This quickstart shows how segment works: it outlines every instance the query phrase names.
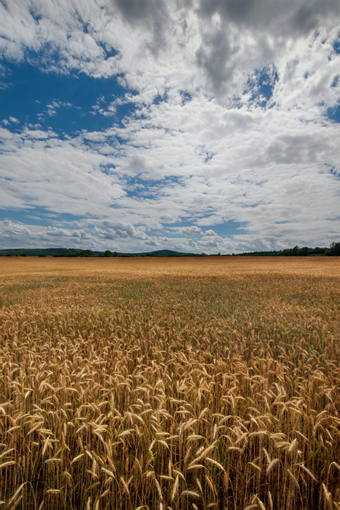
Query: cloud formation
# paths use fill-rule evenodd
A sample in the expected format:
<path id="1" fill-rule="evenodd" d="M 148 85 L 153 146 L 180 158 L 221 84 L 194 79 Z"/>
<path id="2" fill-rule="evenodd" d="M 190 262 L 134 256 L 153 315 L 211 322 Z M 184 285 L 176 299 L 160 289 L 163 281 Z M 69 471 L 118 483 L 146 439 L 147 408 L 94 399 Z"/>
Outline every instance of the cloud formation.
<path id="1" fill-rule="evenodd" d="M 96 96 L 94 101 L 76 106 L 77 94 L 58 94 L 44 103 L 37 89 L 35 112 L 11 110 L 1 121 L 0 136 L 0 205 L 3 219 L 0 228 L 4 246 L 62 245 L 144 251 L 151 246 L 196 251 L 224 252 L 279 248 L 295 245 L 324 245 L 337 239 L 340 228 L 339 212 L 340 172 L 338 152 L 339 126 L 335 116 L 340 103 L 339 45 L 340 7 L 338 0 L 179 0 L 166 1 L 92 0 L 62 2 L 17 0 L 9 2 L 0 2 L 1 94 L 9 93 L 15 86 L 11 77 L 15 69 L 30 65 L 52 81 L 57 75 L 83 83 L 86 75 Z M 82 128 L 70 128 L 75 112 L 83 121 Z M 31 224 L 29 213 L 41 219 Z M 98 87 L 105 82 L 104 94 Z"/>

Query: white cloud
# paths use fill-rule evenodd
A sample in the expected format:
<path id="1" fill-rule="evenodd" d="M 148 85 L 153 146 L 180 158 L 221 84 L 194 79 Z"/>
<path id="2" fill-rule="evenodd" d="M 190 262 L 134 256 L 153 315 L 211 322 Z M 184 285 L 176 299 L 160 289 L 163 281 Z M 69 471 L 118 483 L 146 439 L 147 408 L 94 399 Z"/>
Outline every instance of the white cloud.
<path id="1" fill-rule="evenodd" d="M 208 237 L 214 237 L 218 235 L 211 229 L 210 229 L 206 231 L 205 231 L 204 235 Z"/>
<path id="2" fill-rule="evenodd" d="M 107 208 L 111 207 L 117 199 L 125 195 L 121 185 L 115 177 L 102 172 L 102 167 L 114 162 L 113 158 L 102 155 L 83 144 L 81 139 L 65 140 L 58 139 L 55 134 L 25 129 L 22 134 L 14 135 L 3 129 L 0 133 L 0 138 L 6 144 L 1 159 L 1 166 L 2 188 L 10 199 L 20 203 L 22 208 L 28 206 L 44 207 L 49 210 L 57 212 L 64 212 L 76 215 L 88 215 L 103 214 Z"/>
<path id="3" fill-rule="evenodd" d="M 80 3 L 73 0 L 66 4 L 58 2 L 34 0 L 28 9 L 25 0 L 0 5 L 0 37 L 2 53 L 9 60 L 21 60 L 25 57 L 27 49 L 42 52 L 42 60 L 55 71 L 66 72 L 72 68 L 96 77 L 124 73 L 124 84 L 143 93 L 152 89 L 154 95 L 178 87 L 194 91 L 205 85 L 223 98 L 223 93 L 233 94 L 253 70 L 284 56 L 289 49 L 298 47 L 316 30 L 323 29 L 327 42 L 336 34 L 340 12 L 338 0 L 316 0 L 308 3 L 302 0 L 290 0 L 284 3 L 277 0 L 260 0 L 255 4 L 246 0 L 235 2 L 231 0 L 203 0 L 182 6 L 176 1 L 137 2 L 130 0 L 102 1 L 86 0 Z M 109 52 L 113 48 L 117 52 L 113 57 Z"/>
<path id="4" fill-rule="evenodd" d="M 27 129 L 12 135 L 8 121 L 3 120 L 2 138 L 0 205 L 4 208 L 42 207 L 50 211 L 67 213 L 92 220 L 93 233 L 83 228 L 94 247 L 111 240 L 129 248 L 155 245 L 180 249 L 220 251 L 282 247 L 292 244 L 326 244 L 338 231 L 340 172 L 338 152 L 339 126 L 326 117 L 327 109 L 336 106 L 340 100 L 339 57 L 334 51 L 333 42 L 339 35 L 340 5 L 337 0 L 259 0 L 255 3 L 248 0 L 209 0 L 156 2 L 71 0 L 66 4 L 49 0 L 32 0 L 29 10 L 25 0 L 0 4 L 0 50 L 7 60 L 20 62 L 27 58 L 32 64 L 57 72 L 81 71 L 93 77 L 117 77 L 127 94 L 106 103 L 101 97 L 92 108 L 92 114 L 113 117 L 122 104 L 133 103 L 137 109 L 119 126 L 96 132 L 86 131 L 63 140 L 50 130 Z M 245 232 L 228 238 L 219 237 L 211 227 L 231 221 L 244 225 Z M 264 107 L 254 95 L 263 86 L 255 80 L 265 66 L 272 95 Z M 180 224 L 182 220 L 191 227 L 176 227 L 177 238 L 152 235 L 153 230 L 164 231 L 164 224 Z M 71 107 L 69 102 L 54 101 L 49 104 L 47 112 L 52 118 L 61 107 Z M 56 226 L 54 231 L 43 231 L 48 240 L 55 234 L 69 240 L 68 230 Z"/>
<path id="5" fill-rule="evenodd" d="M 181 232 L 183 235 L 190 236 L 202 236 L 203 234 L 203 232 L 201 228 L 194 226 L 190 226 L 192 227 L 185 227 L 181 228 Z"/>
<path id="6" fill-rule="evenodd" d="M 164 213 L 166 214 L 161 214 L 160 219 L 161 222 L 165 224 L 169 224 L 174 223 L 178 220 L 178 218 L 176 219 L 172 214 Z"/>
<path id="7" fill-rule="evenodd" d="M 211 229 L 207 229 L 209 230 L 204 231 L 200 228 L 196 226 L 192 226 L 188 227 L 183 227 L 179 229 L 176 230 L 178 230 L 180 234 L 191 237 L 215 237 L 213 238 L 220 237 Z M 206 241 L 209 242 L 213 242 L 211 241 Z M 221 238 L 218 239 L 222 240 Z"/>

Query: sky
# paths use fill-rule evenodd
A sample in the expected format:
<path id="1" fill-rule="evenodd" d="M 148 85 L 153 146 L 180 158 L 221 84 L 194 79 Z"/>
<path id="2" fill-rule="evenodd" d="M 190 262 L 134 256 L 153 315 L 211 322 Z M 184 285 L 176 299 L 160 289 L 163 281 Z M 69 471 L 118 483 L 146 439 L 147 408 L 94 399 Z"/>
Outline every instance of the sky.
<path id="1" fill-rule="evenodd" d="M 236 253 L 308 246 L 327 246 L 340 240 L 340 0 L 0 0 L 0 249 L 61 247 L 124 252 L 140 252 L 167 249 L 199 253 Z"/>

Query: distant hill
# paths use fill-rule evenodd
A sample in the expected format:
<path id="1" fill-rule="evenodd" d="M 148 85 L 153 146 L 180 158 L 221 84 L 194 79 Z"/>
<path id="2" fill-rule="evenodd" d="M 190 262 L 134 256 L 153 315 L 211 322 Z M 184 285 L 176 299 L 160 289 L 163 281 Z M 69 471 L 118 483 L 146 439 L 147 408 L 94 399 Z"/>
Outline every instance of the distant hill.
<path id="1" fill-rule="evenodd" d="M 39 249 L 40 248 L 33 249 L 21 248 L 19 249 L 10 249 L 0 250 L 0 256 L 12 255 L 17 256 L 25 255 L 28 256 L 75 256 L 82 250 L 76 249 L 57 248 Z"/>
<path id="2" fill-rule="evenodd" d="M 165 257 L 169 257 L 190 256 L 198 256 L 198 254 L 181 252 L 176 251 L 172 250 L 159 250 L 151 252 L 146 252 L 137 254 L 137 256 L 150 256 Z"/>
<path id="3" fill-rule="evenodd" d="M 60 257 L 192 257 L 207 256 L 206 254 L 188 253 L 165 249 L 150 252 L 134 253 L 112 252 L 108 250 L 104 252 L 87 250 L 60 248 L 28 249 L 22 248 L 20 249 L 8 249 L 0 250 L 0 256 L 36 256 L 43 257 L 47 256 Z M 317 247 L 313 248 L 296 246 L 292 248 L 281 250 L 242 253 L 236 255 L 241 256 L 313 256 L 317 255 L 336 256 L 340 256 L 340 242 L 332 244 L 330 248 L 324 247 Z"/>
<path id="4" fill-rule="evenodd" d="M 95 256 L 116 257 L 127 257 L 125 256 L 141 257 L 153 256 L 162 257 L 197 256 L 197 254 L 180 252 L 171 250 L 159 250 L 151 252 L 135 253 L 130 253 L 114 252 L 108 251 L 104 252 L 87 250 L 74 249 L 58 248 L 38 249 L 40 248 L 32 249 L 21 248 L 19 249 L 8 249 L 0 250 L 0 256 L 38 256 L 42 257 L 46 256 L 61 257 L 91 257 Z"/>

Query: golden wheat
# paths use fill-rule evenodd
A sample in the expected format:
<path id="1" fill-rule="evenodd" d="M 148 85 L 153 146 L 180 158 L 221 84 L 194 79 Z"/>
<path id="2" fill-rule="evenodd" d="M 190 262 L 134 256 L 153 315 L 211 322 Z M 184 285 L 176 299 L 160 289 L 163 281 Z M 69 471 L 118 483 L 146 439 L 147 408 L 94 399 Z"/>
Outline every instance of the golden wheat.
<path id="1" fill-rule="evenodd" d="M 276 261 L 215 259 L 210 262 L 166 261 L 114 261 L 75 262 L 43 260 L 40 272 L 37 261 L 25 261 L 20 267 L 8 260 L 0 281 L 0 509 L 144 509 L 271 508 L 284 509 L 339 508 L 340 466 L 340 414 L 339 280 L 334 260 Z M 184 276 L 189 267 L 192 275 Z"/>

